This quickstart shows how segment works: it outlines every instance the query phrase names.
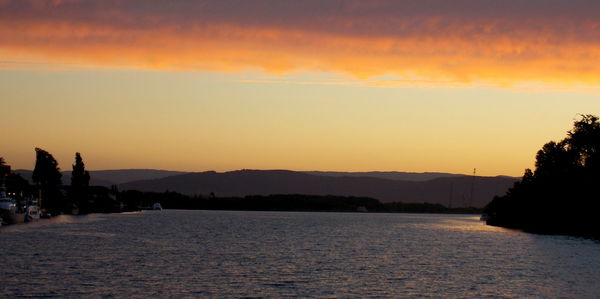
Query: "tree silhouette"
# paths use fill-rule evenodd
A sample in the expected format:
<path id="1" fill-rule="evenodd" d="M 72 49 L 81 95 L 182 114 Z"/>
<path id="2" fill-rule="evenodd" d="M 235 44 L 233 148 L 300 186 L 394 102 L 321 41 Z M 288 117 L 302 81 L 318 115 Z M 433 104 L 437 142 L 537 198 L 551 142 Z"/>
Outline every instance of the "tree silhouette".
<path id="1" fill-rule="evenodd" d="M 36 154 L 36 162 L 32 177 L 33 182 L 37 185 L 41 192 L 42 196 L 42 207 L 48 210 L 52 213 L 58 213 L 65 208 L 64 199 L 58 188 L 62 185 L 61 179 L 62 175 L 57 162 L 51 154 L 44 150 L 39 148 L 35 148 Z"/>
<path id="2" fill-rule="evenodd" d="M 90 178 L 89 172 L 85 170 L 85 165 L 83 161 L 79 152 L 77 152 L 75 158 L 75 164 L 72 165 L 73 171 L 72 169 L 71 184 L 72 187 L 88 187 Z"/>
<path id="3" fill-rule="evenodd" d="M 522 180 L 514 185 L 504 196 L 497 197 L 483 210 L 489 217 L 488 224 L 523 229 L 536 232 L 569 234 L 600 237 L 600 219 L 596 216 L 600 203 L 600 123 L 598 117 L 591 115 L 581 115 L 581 119 L 574 122 L 573 130 L 567 131 L 567 137 L 559 142 L 552 141 L 547 143 L 538 151 L 536 156 L 535 171 L 526 170 Z"/>
<path id="4" fill-rule="evenodd" d="M 71 203 L 76 205 L 79 209 L 80 213 L 89 213 L 88 190 L 90 178 L 89 172 L 85 170 L 85 165 L 79 152 L 75 153 L 75 164 L 72 165 L 71 187 L 70 194 L 70 198 Z"/>
<path id="5" fill-rule="evenodd" d="M 9 175 L 10 171 L 10 166 L 6 164 L 6 163 L 3 157 L 0 157 L 0 176 L 3 177 Z"/>

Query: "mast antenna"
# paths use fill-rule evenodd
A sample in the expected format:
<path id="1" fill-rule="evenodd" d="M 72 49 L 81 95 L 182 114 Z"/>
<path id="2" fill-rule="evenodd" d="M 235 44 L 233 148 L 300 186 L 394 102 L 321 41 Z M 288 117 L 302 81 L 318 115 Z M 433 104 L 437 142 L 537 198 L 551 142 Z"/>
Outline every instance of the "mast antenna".
<path id="1" fill-rule="evenodd" d="M 476 168 L 474 168 L 473 171 L 472 179 L 471 184 L 470 196 L 469 203 L 469 208 L 472 207 L 473 207 L 473 200 L 474 192 L 474 188 L 476 173 Z"/>

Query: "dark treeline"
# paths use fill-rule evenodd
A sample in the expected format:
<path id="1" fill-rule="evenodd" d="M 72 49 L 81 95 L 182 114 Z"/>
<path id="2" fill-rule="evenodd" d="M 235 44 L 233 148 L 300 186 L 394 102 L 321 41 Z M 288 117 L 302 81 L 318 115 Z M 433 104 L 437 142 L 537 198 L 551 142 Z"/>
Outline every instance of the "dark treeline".
<path id="1" fill-rule="evenodd" d="M 442 205 L 426 203 L 404 203 L 398 202 L 382 203 L 376 199 L 364 197 L 353 197 L 325 195 L 280 194 L 263 196 L 256 195 L 241 197 L 188 196 L 175 192 L 166 192 L 162 193 L 134 191 L 124 191 L 119 193 L 119 197 L 125 204 L 126 208 L 130 209 L 134 207 L 148 207 L 157 201 L 165 209 L 233 210 L 262 211 L 330 211 L 349 212 L 358 211 L 381 212 L 441 213 L 477 213 L 482 211 L 478 209 L 450 209 Z"/>
<path id="2" fill-rule="evenodd" d="M 487 224 L 520 229 L 532 232 L 555 234 L 565 234 L 600 238 L 600 218 L 598 214 L 600 206 L 600 123 L 598 117 L 591 115 L 583 115 L 580 120 L 576 121 L 572 130 L 568 132 L 567 137 L 559 142 L 549 142 L 536 154 L 535 171 L 527 169 L 521 181 L 516 183 L 504 196 L 497 197 L 483 209 L 488 218 Z"/>

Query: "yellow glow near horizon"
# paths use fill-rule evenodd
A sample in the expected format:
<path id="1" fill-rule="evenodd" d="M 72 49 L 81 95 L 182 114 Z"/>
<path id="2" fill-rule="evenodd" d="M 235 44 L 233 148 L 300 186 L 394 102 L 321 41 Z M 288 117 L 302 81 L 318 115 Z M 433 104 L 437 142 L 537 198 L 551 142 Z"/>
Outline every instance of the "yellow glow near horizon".
<path id="1" fill-rule="evenodd" d="M 69 169 L 76 151 L 81 152 L 89 169 L 152 168 L 193 171 L 214 170 L 222 171 L 242 168 L 351 171 L 428 171 L 470 173 L 476 167 L 480 175 L 521 175 L 525 168 L 532 167 L 535 153 L 546 141 L 562 139 L 578 113 L 600 114 L 600 41 L 598 37 L 597 2 L 582 0 L 586 5 L 575 6 L 559 1 L 548 3 L 537 0 L 510 0 L 483 2 L 477 0 L 387 1 L 239 1 L 168 2 L 156 0 L 103 1 L 0 0 L 0 154 L 15 168 L 33 168 L 33 147 L 41 147 L 56 155 L 63 169 Z"/>
<path id="2" fill-rule="evenodd" d="M 244 78 L 262 76 L 252 73 L 241 75 L 217 75 L 209 73 L 106 71 L 1 71 L 0 86 L 3 95 L 1 128 L 5 128 L 2 139 L 2 154 L 14 168 L 32 168 L 34 161 L 33 147 L 39 146 L 54 154 L 64 170 L 70 169 L 75 151 L 81 152 L 88 169 L 154 168 L 189 171 L 251 169 L 330 170 L 349 171 L 429 171 L 469 173 L 476 167 L 481 175 L 507 175 L 520 176 L 525 168 L 532 167 L 535 153 L 545 142 L 563 138 L 578 113 L 592 113 L 600 110 L 596 95 L 567 92 L 524 93 L 491 89 L 456 88 L 450 89 L 417 89 L 335 85 L 302 85 L 282 83 L 247 83 Z M 318 75 L 310 73 L 287 78 L 301 81 Z"/>

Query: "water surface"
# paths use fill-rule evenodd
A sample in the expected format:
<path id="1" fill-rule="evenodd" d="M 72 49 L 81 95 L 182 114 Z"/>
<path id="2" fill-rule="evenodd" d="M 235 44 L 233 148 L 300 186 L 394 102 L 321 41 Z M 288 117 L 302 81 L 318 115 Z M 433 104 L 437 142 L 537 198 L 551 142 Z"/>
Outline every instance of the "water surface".
<path id="1" fill-rule="evenodd" d="M 600 296 L 600 243 L 575 237 L 536 235 L 486 226 L 474 216 L 401 214 L 203 211 L 146 211 L 138 213 L 58 217 L 52 220 L 0 228 L 0 297 L 32 296 L 59 297 L 101 296 L 108 297 L 139 296 L 180 297 L 406 297 L 555 297 L 590 298 Z"/>

